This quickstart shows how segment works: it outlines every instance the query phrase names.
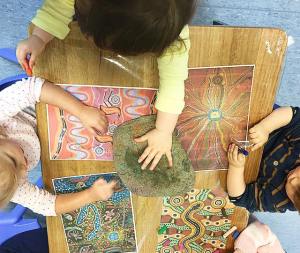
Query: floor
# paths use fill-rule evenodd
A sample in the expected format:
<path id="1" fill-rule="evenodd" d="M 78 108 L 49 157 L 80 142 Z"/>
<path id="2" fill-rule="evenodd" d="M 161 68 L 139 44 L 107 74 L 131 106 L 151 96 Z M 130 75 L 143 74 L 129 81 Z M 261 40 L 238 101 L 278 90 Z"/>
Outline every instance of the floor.
<path id="1" fill-rule="evenodd" d="M 229 1 L 225 0 L 202 0 L 199 4 L 197 11 L 193 20 L 193 24 L 197 25 L 204 24 L 212 24 L 212 20 L 218 20 L 230 25 L 249 26 L 277 27 L 285 30 L 289 37 L 289 45 L 280 88 L 278 92 L 276 100 L 278 104 L 300 106 L 300 86 L 299 82 L 300 78 L 300 19 L 300 0 L 267 0 L 261 1 L 257 0 L 249 1 L 233 0 Z M 9 0 L 0 2 L 0 48 L 5 47 L 15 47 L 20 40 L 26 37 L 28 24 L 42 1 L 38 0 L 22 1 L 24 0 Z M 259 219 L 269 225 L 278 236 L 286 251 L 290 253 L 295 253 L 299 252 L 300 244 L 299 235 L 300 221 L 299 214 L 295 212 L 288 212 L 284 214 L 261 213 L 257 215 Z M 22 72 L 19 67 L 4 60 L 0 59 L 0 80 L 6 77 L 14 75 Z M 33 181 L 40 175 L 38 168 L 31 176 Z"/>

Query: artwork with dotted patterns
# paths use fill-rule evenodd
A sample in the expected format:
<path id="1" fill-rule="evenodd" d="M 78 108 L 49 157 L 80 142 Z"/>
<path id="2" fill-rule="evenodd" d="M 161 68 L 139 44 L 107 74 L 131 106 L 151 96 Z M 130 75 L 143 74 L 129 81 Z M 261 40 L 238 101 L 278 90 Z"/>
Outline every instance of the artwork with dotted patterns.
<path id="1" fill-rule="evenodd" d="M 229 200 L 221 189 L 216 189 L 212 190 L 208 189 L 195 189 L 184 195 L 173 197 L 164 197 L 163 200 L 162 214 L 160 224 L 160 228 L 165 232 L 158 234 L 158 244 L 156 249 L 156 253 L 178 253 L 182 252 L 191 253 L 212 253 L 217 249 L 226 249 L 226 239 L 221 236 L 231 228 L 231 218 L 234 213 L 234 206 Z"/>
<path id="2" fill-rule="evenodd" d="M 48 132 L 50 159 L 55 160 L 61 160 L 65 159 L 72 160 L 113 160 L 112 147 L 112 136 L 115 128 L 122 123 L 143 115 L 153 114 L 155 112 L 154 103 L 156 93 L 155 89 L 124 88 L 97 86 L 77 85 L 63 85 L 62 87 L 73 95 L 87 105 L 92 106 L 97 108 L 105 114 L 109 123 L 108 128 L 108 132 L 103 134 L 100 133 L 95 137 L 85 128 L 78 118 L 65 111 L 50 105 L 47 106 L 48 123 Z"/>
<path id="3" fill-rule="evenodd" d="M 105 201 L 98 201 L 92 204 L 89 204 L 77 210 L 70 212 L 61 215 L 68 247 L 70 253 L 82 253 L 84 252 L 99 253 L 125 252 L 123 253 L 137 252 L 136 238 L 132 205 L 131 193 L 124 185 L 116 173 L 109 173 L 105 174 L 89 175 L 59 178 L 53 179 L 53 184 L 56 194 L 61 194 L 77 192 L 81 191 L 90 187 L 97 179 L 102 178 L 108 182 L 112 180 L 117 181 L 117 186 L 115 192 L 109 200 Z"/>
<path id="4" fill-rule="evenodd" d="M 228 165 L 227 154 L 228 145 L 234 140 L 243 141 L 247 140 L 250 104 L 250 100 L 254 69 L 254 65 L 248 66 L 233 66 L 223 67 L 197 68 L 189 69 L 189 75 L 185 85 L 185 107 L 179 118 L 177 125 L 178 132 L 181 142 L 189 157 L 195 171 L 206 170 L 227 169 Z"/>

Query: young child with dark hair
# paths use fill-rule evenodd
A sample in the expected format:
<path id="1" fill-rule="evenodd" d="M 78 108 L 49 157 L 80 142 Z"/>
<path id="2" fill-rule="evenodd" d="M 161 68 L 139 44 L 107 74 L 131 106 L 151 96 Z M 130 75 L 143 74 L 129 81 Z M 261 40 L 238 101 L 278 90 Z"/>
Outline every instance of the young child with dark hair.
<path id="1" fill-rule="evenodd" d="M 57 106 L 68 111 L 80 119 L 80 120 L 92 134 L 97 134 L 98 131 L 105 132 L 107 127 L 107 122 L 104 114 L 96 108 L 85 105 L 60 87 L 42 79 L 33 77 L 34 78 L 24 79 L 14 84 L 0 92 L 0 196 L 0 207 L 5 207 L 8 202 L 11 201 L 27 207 L 37 213 L 47 216 L 53 216 L 72 211 L 90 203 L 100 200 L 106 200 L 112 195 L 116 182 L 107 182 L 102 179 L 98 179 L 89 189 L 76 193 L 58 195 L 54 195 L 45 190 L 40 189 L 29 182 L 27 176 L 27 172 L 35 167 L 38 163 L 40 159 L 40 143 L 36 131 L 36 120 L 33 116 L 23 111 L 26 107 L 33 106 L 39 101 Z"/>
<path id="2" fill-rule="evenodd" d="M 64 39 L 69 31 L 68 25 L 71 21 L 74 14 L 83 33 L 94 41 L 99 48 L 108 50 L 125 55 L 137 55 L 145 53 L 155 53 L 158 57 L 157 61 L 158 65 L 160 84 L 156 102 L 157 113 L 156 128 L 135 140 L 139 142 L 148 142 L 148 146 L 139 159 L 143 170 L 152 162 L 149 170 L 153 170 L 163 155 L 167 156 L 170 166 L 172 166 L 172 157 L 171 153 L 172 141 L 172 136 L 178 117 L 184 107 L 184 81 L 188 75 L 188 57 L 190 45 L 188 23 L 192 17 L 195 8 L 196 0 L 190 0 L 83 0 L 47 0 L 32 21 L 35 26 L 31 36 L 18 44 L 17 51 L 17 58 L 23 67 L 28 68 L 26 58 L 30 53 L 29 67 L 32 68 L 38 55 L 43 51 L 48 42 L 54 38 Z"/>
<path id="3" fill-rule="evenodd" d="M 258 176 L 256 181 L 245 185 L 244 174 L 245 156 L 238 152 L 238 147 L 234 144 L 229 145 L 228 155 L 229 165 L 227 179 L 227 187 L 230 200 L 235 204 L 246 208 L 251 212 L 257 211 L 284 212 L 287 210 L 296 210 L 300 211 L 300 109 L 293 107 L 282 107 L 275 110 L 269 115 L 249 130 L 250 142 L 254 144 L 251 150 L 255 150 L 265 144 Z"/>

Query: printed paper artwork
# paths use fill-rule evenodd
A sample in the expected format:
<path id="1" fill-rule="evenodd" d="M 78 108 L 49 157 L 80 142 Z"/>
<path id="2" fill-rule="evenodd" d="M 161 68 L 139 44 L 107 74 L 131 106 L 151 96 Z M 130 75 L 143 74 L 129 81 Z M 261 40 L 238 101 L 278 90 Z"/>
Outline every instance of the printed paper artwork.
<path id="1" fill-rule="evenodd" d="M 178 120 L 177 127 L 181 142 L 189 157 L 195 170 L 206 170 L 227 169 L 228 164 L 227 157 L 227 148 L 233 139 L 244 142 L 247 138 L 250 104 L 250 100 L 254 69 L 253 65 L 248 66 L 237 66 L 223 67 L 201 68 L 189 69 L 189 75 L 185 85 L 185 107 Z"/>
<path id="2" fill-rule="evenodd" d="M 116 127 L 124 122 L 138 117 L 142 115 L 154 114 L 154 102 L 156 93 L 155 89 L 120 88 L 112 87 L 77 85 L 63 85 L 65 89 L 86 104 L 98 108 L 106 114 L 109 122 L 108 132 L 103 135 L 99 134 L 96 138 L 87 131 L 79 120 L 79 119 L 65 111 L 50 105 L 47 107 L 48 119 L 48 131 L 50 159 L 59 160 L 67 159 L 72 160 L 113 160 L 112 147 L 112 135 Z"/>
<path id="3" fill-rule="evenodd" d="M 174 197 L 164 197 L 162 211 L 160 226 L 165 232 L 158 235 L 158 242 L 156 250 L 156 253 L 177 253 L 181 252 L 192 253 L 212 253 L 217 249 L 226 249 L 226 240 L 222 235 L 231 228 L 231 219 L 234 212 L 234 205 L 229 201 L 224 192 L 219 189 L 209 190 L 211 189 L 194 189 L 186 194 Z"/>
<path id="4" fill-rule="evenodd" d="M 68 247 L 70 253 L 109 253 L 116 252 L 133 253 L 137 252 L 136 239 L 134 221 L 131 197 L 131 193 L 123 184 L 115 172 L 106 174 L 91 175 L 57 178 L 53 180 L 54 189 L 57 194 L 77 192 L 90 187 L 97 179 L 102 178 L 107 181 L 116 180 L 118 183 L 118 188 L 113 195 L 108 201 L 99 201 L 85 206 L 77 210 L 61 215 Z"/>

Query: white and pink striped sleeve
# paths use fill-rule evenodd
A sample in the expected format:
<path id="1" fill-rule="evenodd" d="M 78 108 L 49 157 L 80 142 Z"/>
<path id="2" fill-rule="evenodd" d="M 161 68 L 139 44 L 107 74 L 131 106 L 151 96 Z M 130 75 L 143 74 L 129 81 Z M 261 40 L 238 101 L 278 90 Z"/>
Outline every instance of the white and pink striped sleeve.
<path id="1" fill-rule="evenodd" d="M 27 79 L 23 79 L 10 86 L 6 88 L 0 92 L 0 121 L 5 121 L 19 113 L 21 111 L 29 106 L 33 106 L 39 101 L 41 93 L 41 89 L 44 82 L 44 79 L 33 77 Z"/>
<path id="2" fill-rule="evenodd" d="M 36 186 L 32 184 L 27 181 L 24 181 L 17 189 L 11 201 L 15 203 L 19 204 L 32 210 L 33 212 L 38 213 L 45 216 L 56 216 L 55 207 L 56 195 L 54 195 L 47 191 L 43 189 L 40 189 Z"/>

